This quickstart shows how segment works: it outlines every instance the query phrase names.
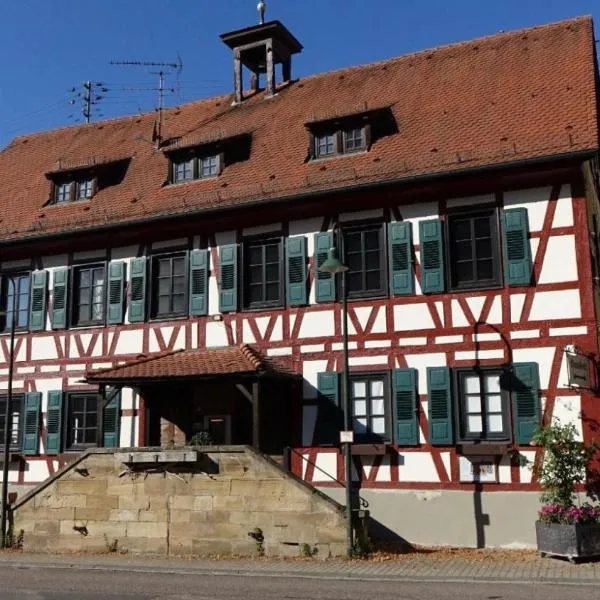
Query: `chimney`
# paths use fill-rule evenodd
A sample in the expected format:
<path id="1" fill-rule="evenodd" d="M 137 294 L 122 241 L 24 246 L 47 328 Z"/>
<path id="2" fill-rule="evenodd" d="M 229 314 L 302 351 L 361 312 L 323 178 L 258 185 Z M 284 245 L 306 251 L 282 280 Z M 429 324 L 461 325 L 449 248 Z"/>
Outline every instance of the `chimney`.
<path id="1" fill-rule="evenodd" d="M 276 84 L 275 68 L 278 63 L 282 65 L 283 82 L 291 82 L 291 74 L 292 55 L 302 52 L 303 47 L 300 43 L 281 22 L 277 21 L 264 22 L 265 3 L 261 0 L 258 6 L 260 17 L 259 25 L 223 34 L 220 36 L 223 42 L 233 50 L 234 60 L 234 82 L 235 104 L 241 103 L 243 99 L 243 66 L 251 72 L 251 87 L 254 92 L 260 90 L 260 78 L 262 74 L 266 74 L 266 96 L 270 97 L 275 94 Z"/>

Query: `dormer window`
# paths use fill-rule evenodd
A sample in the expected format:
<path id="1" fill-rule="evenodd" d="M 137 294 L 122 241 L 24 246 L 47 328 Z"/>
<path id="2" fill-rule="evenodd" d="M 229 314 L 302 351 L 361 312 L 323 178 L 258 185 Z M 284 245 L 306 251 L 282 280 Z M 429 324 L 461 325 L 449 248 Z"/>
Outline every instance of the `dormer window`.
<path id="1" fill-rule="evenodd" d="M 223 159 L 222 154 L 201 154 L 195 152 L 180 156 L 175 156 L 171 159 L 172 183 L 181 183 L 193 180 L 215 177 L 219 175 L 223 166 Z"/>
<path id="2" fill-rule="evenodd" d="M 360 152 L 367 150 L 368 124 L 358 126 L 328 128 L 327 130 L 315 131 L 314 136 L 314 158 L 323 158 L 332 157 L 338 155 Z"/>
<path id="3" fill-rule="evenodd" d="M 75 180 L 72 179 L 59 181 L 55 183 L 54 204 L 61 204 L 79 200 L 86 200 L 92 198 L 94 192 L 95 182 L 94 178 L 87 177 Z"/>

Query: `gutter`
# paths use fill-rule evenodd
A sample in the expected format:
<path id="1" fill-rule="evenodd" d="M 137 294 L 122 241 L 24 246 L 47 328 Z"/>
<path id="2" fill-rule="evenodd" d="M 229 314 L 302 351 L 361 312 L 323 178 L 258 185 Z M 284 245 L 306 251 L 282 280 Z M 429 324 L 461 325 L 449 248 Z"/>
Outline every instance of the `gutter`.
<path id="1" fill-rule="evenodd" d="M 374 190 L 400 184 L 425 182 L 443 178 L 507 170 L 516 167 L 525 167 L 531 165 L 540 165 L 570 159 L 587 159 L 597 155 L 598 149 L 588 149 L 575 152 L 547 156 L 524 160 L 518 160 L 492 165 L 477 167 L 458 169 L 451 172 L 446 171 L 434 173 L 409 176 L 339 188 L 300 193 L 293 195 L 249 202 L 239 205 L 199 209 L 183 213 L 169 214 L 161 214 L 120 223 L 93 226 L 66 232 L 49 233 L 44 235 L 4 240 L 0 239 L 0 246 L 5 246 L 57 239 L 89 233 L 95 233 L 129 228 L 137 225 L 186 219 L 191 216 L 206 215 L 238 210 L 244 208 L 262 207 L 274 204 L 318 198 L 327 195 Z"/>

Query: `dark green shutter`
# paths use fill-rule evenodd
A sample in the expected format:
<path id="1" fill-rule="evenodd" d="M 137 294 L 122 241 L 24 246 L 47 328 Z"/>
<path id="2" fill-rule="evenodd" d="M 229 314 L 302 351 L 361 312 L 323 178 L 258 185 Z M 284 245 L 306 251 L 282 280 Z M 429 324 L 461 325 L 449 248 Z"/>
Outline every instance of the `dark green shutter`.
<path id="1" fill-rule="evenodd" d="M 31 276 L 31 298 L 30 305 L 29 328 L 32 331 L 36 331 L 45 330 L 46 326 L 47 283 L 48 275 L 47 271 L 34 271 Z"/>
<path id="2" fill-rule="evenodd" d="M 221 313 L 233 312 L 237 310 L 238 306 L 238 244 L 232 244 L 226 245 L 220 247 L 220 260 L 221 284 L 219 298 L 219 308 Z"/>
<path id="3" fill-rule="evenodd" d="M 24 412 L 22 442 L 22 451 L 24 455 L 35 455 L 39 453 L 40 423 L 40 416 L 41 400 L 42 396 L 40 392 L 25 393 L 24 406 Z"/>
<path id="4" fill-rule="evenodd" d="M 61 268 L 55 270 L 53 276 L 53 301 L 51 317 L 51 325 L 53 329 L 63 329 L 67 327 L 68 297 L 68 290 L 69 268 Z"/>
<path id="5" fill-rule="evenodd" d="M 306 267 L 307 257 L 307 241 L 304 236 L 290 237 L 286 241 L 286 251 L 287 267 L 286 271 L 287 279 L 287 301 L 289 306 L 298 306 L 307 304 L 307 271 Z"/>
<path id="6" fill-rule="evenodd" d="M 436 293 L 443 292 L 445 288 L 444 271 L 444 261 L 442 223 L 441 219 L 432 219 L 434 220 L 421 221 L 419 225 L 420 231 L 421 284 L 423 293 Z"/>
<path id="7" fill-rule="evenodd" d="M 145 320 L 146 308 L 146 290 L 147 260 L 145 257 L 131 259 L 130 267 L 131 271 L 130 280 L 129 319 L 130 323 L 142 322 Z"/>
<path id="8" fill-rule="evenodd" d="M 50 455 L 59 454 L 61 450 L 62 418 L 63 402 L 63 391 L 48 391 L 48 397 L 47 420 L 46 443 L 46 454 Z"/>
<path id="9" fill-rule="evenodd" d="M 117 448 L 120 444 L 120 419 L 121 397 L 121 393 L 119 390 L 104 409 L 103 418 L 103 447 L 108 448 Z"/>
<path id="10" fill-rule="evenodd" d="M 332 232 L 325 232 L 321 233 L 316 233 L 314 237 L 314 247 L 315 291 L 316 302 L 320 303 L 336 301 L 336 287 L 335 276 L 329 273 L 319 271 L 319 267 L 324 263 L 327 258 L 329 250 L 334 246 L 334 237 Z"/>
<path id="11" fill-rule="evenodd" d="M 454 439 L 452 400 L 450 374 L 450 369 L 446 367 L 427 367 L 429 429 L 429 443 L 433 445 L 453 445 Z"/>
<path id="12" fill-rule="evenodd" d="M 418 404 L 417 379 L 417 371 L 414 369 L 396 369 L 393 374 L 393 387 L 395 408 L 396 424 L 396 444 L 404 446 L 413 446 L 418 445 L 419 441 Z"/>
<path id="13" fill-rule="evenodd" d="M 319 446 L 324 445 L 337 445 L 339 442 L 339 434 L 342 424 L 340 406 L 339 374 L 335 372 L 322 372 L 317 374 L 318 404 L 318 408 L 317 419 L 315 427 L 315 438 L 314 443 Z"/>
<path id="14" fill-rule="evenodd" d="M 204 249 L 190 251 L 190 258 L 189 299 L 189 314 L 192 316 L 202 316 L 208 314 L 208 251 Z"/>
<path id="15" fill-rule="evenodd" d="M 121 261 L 116 261 L 108 263 L 108 283 L 107 306 L 107 324 L 115 325 L 123 323 L 123 309 L 124 289 L 125 263 Z"/>
<path id="16" fill-rule="evenodd" d="M 520 286 L 529 285 L 531 281 L 532 263 L 531 251 L 529 239 L 529 230 L 527 210 L 523 207 L 503 210 L 504 230 L 505 274 L 507 284 L 511 286 Z"/>
<path id="17" fill-rule="evenodd" d="M 516 440 L 518 444 L 528 444 L 537 430 L 541 421 L 540 390 L 538 363 L 514 363 L 513 368 L 512 387 L 515 416 Z"/>
<path id="18" fill-rule="evenodd" d="M 389 224 L 389 249 L 391 293 L 396 296 L 412 295 L 415 291 L 414 280 L 412 254 L 412 227 L 410 222 L 394 222 Z"/>

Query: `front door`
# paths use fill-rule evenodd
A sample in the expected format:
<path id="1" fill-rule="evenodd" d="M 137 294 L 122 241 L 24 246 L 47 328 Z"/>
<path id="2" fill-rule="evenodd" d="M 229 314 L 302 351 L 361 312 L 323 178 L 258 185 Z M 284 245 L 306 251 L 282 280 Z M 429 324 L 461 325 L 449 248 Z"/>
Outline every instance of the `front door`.
<path id="1" fill-rule="evenodd" d="M 231 415 L 206 415 L 204 418 L 204 428 L 210 435 L 213 444 L 218 445 L 231 445 Z"/>

